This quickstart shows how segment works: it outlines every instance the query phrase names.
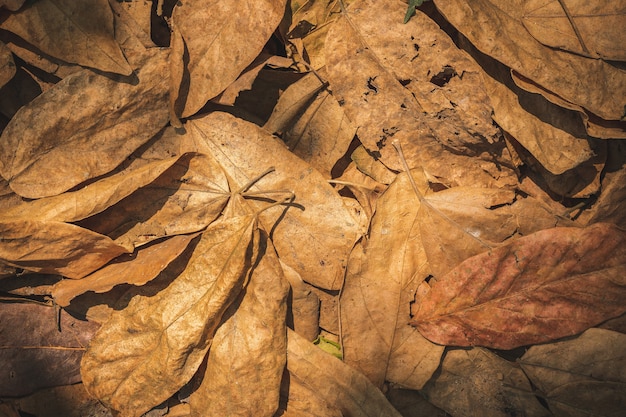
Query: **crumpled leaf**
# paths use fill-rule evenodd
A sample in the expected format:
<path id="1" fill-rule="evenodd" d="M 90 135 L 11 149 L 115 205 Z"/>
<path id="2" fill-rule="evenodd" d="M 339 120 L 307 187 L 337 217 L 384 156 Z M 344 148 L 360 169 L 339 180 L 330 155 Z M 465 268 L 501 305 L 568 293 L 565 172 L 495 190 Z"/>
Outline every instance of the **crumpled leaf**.
<path id="1" fill-rule="evenodd" d="M 26 7 L 21 8 L 18 12 L 10 14 L 0 25 L 2 29 L 13 32 L 46 54 L 67 62 L 75 63 L 107 72 L 129 75 L 133 72 L 115 39 L 113 20 L 113 14 L 107 0 L 95 0 L 88 3 L 65 0 L 40 0 L 33 2 L 29 2 Z"/>
<path id="2" fill-rule="evenodd" d="M 552 415 L 548 410 L 541 406 L 531 389 L 531 385 L 521 369 L 485 349 L 475 348 L 468 350 L 451 350 L 447 352 L 442 364 L 441 372 L 428 383 L 421 392 L 431 403 L 454 416 L 468 416 L 472 415 L 488 417 L 509 417 L 513 415 L 522 415 L 530 417 L 548 417 Z"/>
<path id="3" fill-rule="evenodd" d="M 293 153 L 309 163 L 328 178 L 331 178 L 331 171 L 336 162 L 345 154 L 356 132 L 355 128 L 345 115 L 339 104 L 325 87 L 316 74 L 310 73 L 299 81 L 291 85 L 281 96 L 270 118 L 263 127 L 271 133 L 281 132 L 282 139 Z"/>
<path id="4" fill-rule="evenodd" d="M 580 55 L 608 60 L 626 61 L 626 52 L 623 47 L 626 43 L 626 35 L 623 29 L 626 25 L 626 5 L 622 2 L 612 2 L 600 3 L 578 0 L 563 2 L 556 0 L 549 1 L 543 0 L 531 0 L 525 2 L 522 22 L 533 37 L 546 46 L 566 50 Z"/>
<path id="5" fill-rule="evenodd" d="M 187 117 L 194 114 L 204 106 L 208 100 L 212 99 L 230 85 L 261 51 L 282 18 L 285 8 L 285 0 L 262 0 L 250 2 L 242 2 L 235 0 L 189 0 L 176 5 L 172 14 L 171 69 L 171 108 L 175 117 Z M 233 45 L 237 45 L 237 53 L 230 53 Z"/>
<path id="6" fill-rule="evenodd" d="M 291 330 L 288 330 L 288 344 L 287 367 L 291 378 L 297 378 L 300 384 L 308 388 L 327 403 L 339 409 L 344 415 L 361 416 L 401 416 L 398 412 L 391 406 L 380 390 L 370 383 L 368 379 L 338 359 L 320 349 Z"/>
<path id="7" fill-rule="evenodd" d="M 552 410 L 557 416 L 585 416 L 589 415 L 618 416 L 622 413 L 626 405 L 626 371 L 626 335 L 608 330 L 591 328 L 575 339 L 549 344 L 532 346 L 518 362 Z"/>
<path id="8" fill-rule="evenodd" d="M 391 169 L 400 170 L 402 166 L 396 151 L 391 145 L 394 141 L 402 144 L 410 168 L 422 166 L 429 176 L 448 186 L 506 186 L 515 184 L 516 180 L 507 158 L 502 156 L 504 142 L 494 143 L 495 131 L 489 117 L 491 109 L 477 73 L 476 65 L 457 49 L 447 35 L 433 22 L 424 16 L 423 22 L 412 19 L 405 25 L 393 16 L 404 14 L 406 6 L 402 1 L 383 2 L 369 1 L 355 2 L 330 28 L 326 43 L 326 61 L 331 90 L 349 118 L 357 126 L 359 139 L 369 151 Z M 417 57 L 428 64 L 417 68 L 412 59 Z M 459 97 L 455 99 L 456 85 L 466 82 L 468 86 L 458 89 Z M 463 80 L 453 74 L 465 73 Z M 473 114 L 464 115 L 466 106 Z M 395 45 L 402 45 L 402 52 L 398 52 Z M 380 26 L 390 29 L 380 33 Z"/>
<path id="9" fill-rule="evenodd" d="M 139 416 L 167 399 L 191 379 L 203 360 L 212 342 L 216 330 L 225 311 L 243 288 L 249 271 L 258 256 L 259 233 L 256 224 L 256 217 L 251 215 L 241 215 L 218 221 L 210 225 L 203 234 L 184 272 L 167 287 L 154 296 L 139 296 L 134 298 L 125 309 L 114 313 L 95 335 L 81 363 L 81 374 L 87 390 L 107 406 L 125 415 Z"/>
<path id="10" fill-rule="evenodd" d="M 127 283 L 138 286 L 144 284 L 155 277 L 186 249 L 190 242 L 197 234 L 174 236 L 161 242 L 138 250 L 133 255 L 123 255 L 97 271 L 79 280 L 61 280 L 53 286 L 51 294 L 56 304 L 62 307 L 68 306 L 71 300 L 77 296 L 89 291 L 100 293 L 108 291 L 116 285 Z"/>
<path id="11" fill-rule="evenodd" d="M 607 319 L 618 316 L 626 311 L 623 300 L 626 290 L 626 234 L 615 226 L 607 223 L 598 223 L 585 228 L 556 228 L 540 231 L 468 259 L 434 284 L 430 290 L 425 288 L 416 296 L 411 324 L 417 327 L 423 335 L 435 343 L 460 346 L 484 346 L 500 349 L 511 349 L 518 346 L 545 342 L 578 333 Z"/>
<path id="12" fill-rule="evenodd" d="M 113 242 L 110 238 L 75 225 L 56 221 L 20 220 L 0 220 L 0 262 L 35 272 L 57 274 L 70 278 L 81 278 L 99 268 L 118 255 L 127 252 L 125 248 Z"/>
<path id="13" fill-rule="evenodd" d="M 496 59 L 522 75 L 570 102 L 581 106 L 605 120 L 621 120 L 624 114 L 626 91 L 626 72 L 601 60 L 593 60 L 563 51 L 545 47 L 534 39 L 522 24 L 526 4 L 526 0 L 463 0 L 445 1 L 435 0 L 436 7 L 452 25 L 462 33 L 482 52 Z"/>
<path id="14" fill-rule="evenodd" d="M 116 242 L 132 250 L 133 248 L 162 237 L 199 231 L 205 227 L 218 217 L 228 202 L 231 195 L 227 178 L 221 167 L 212 157 L 202 154 L 190 153 L 180 159 L 171 167 L 148 185 L 139 189 L 123 200 L 97 215 L 85 220 L 81 225 L 114 238 Z"/>
<path id="15" fill-rule="evenodd" d="M 199 150 L 215 157 L 238 188 L 247 184 L 270 166 L 275 166 L 275 171 L 264 177 L 251 187 L 250 191 L 261 192 L 269 190 L 291 190 L 295 195 L 294 205 L 285 211 L 283 207 L 272 208 L 260 213 L 260 222 L 270 233 L 279 257 L 300 274 L 303 280 L 319 287 L 336 290 L 341 288 L 348 253 L 357 239 L 358 225 L 333 188 L 323 180 L 322 175 L 290 152 L 279 140 L 254 124 L 236 118 L 226 113 L 215 112 L 203 117 L 188 121 L 186 127 L 196 142 Z M 260 210 L 267 203 L 251 201 L 252 206 Z"/>
<path id="16" fill-rule="evenodd" d="M 24 396 L 44 387 L 72 384 L 80 381 L 79 363 L 88 342 L 99 325 L 92 323 L 78 320 L 61 310 L 60 320 L 61 332 L 57 326 L 55 308 L 34 304 L 12 303 L 3 303 L 0 309 L 0 362 L 4 368 L 0 376 L 0 397 Z"/>
<path id="17" fill-rule="evenodd" d="M 135 84 L 105 77 L 87 70 L 83 70 L 64 79 L 21 109 L 10 122 L 0 137 L 0 172 L 9 182 L 12 189 L 23 197 L 36 198 L 59 194 L 87 180 L 111 171 L 138 147 L 147 141 L 167 123 L 168 115 L 166 106 L 167 80 L 163 78 L 166 68 L 167 51 L 152 50 L 137 73 L 138 80 Z"/>
<path id="18" fill-rule="evenodd" d="M 258 264 L 254 266 L 246 288 L 224 314 L 225 319 L 216 332 L 208 354 L 206 368 L 201 385 L 188 397 L 193 416 L 273 416 L 278 408 L 281 380 L 286 362 L 287 338 L 285 323 L 286 313 L 286 300 L 289 288 L 284 278 L 279 261 L 272 245 L 265 234 L 262 234 L 260 245 L 262 256 Z"/>

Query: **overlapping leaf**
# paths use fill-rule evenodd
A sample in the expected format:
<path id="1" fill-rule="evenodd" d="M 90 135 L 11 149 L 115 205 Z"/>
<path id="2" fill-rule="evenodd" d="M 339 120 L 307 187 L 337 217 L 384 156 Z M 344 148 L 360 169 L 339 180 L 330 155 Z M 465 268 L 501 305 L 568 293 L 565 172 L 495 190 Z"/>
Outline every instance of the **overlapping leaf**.
<path id="1" fill-rule="evenodd" d="M 623 300 L 626 289 L 624 280 L 626 264 L 626 237 L 623 231 L 610 224 L 598 223 L 583 229 L 573 228 L 556 228 L 540 231 L 466 260 L 427 290 L 422 291 L 414 304 L 412 324 L 425 336 L 436 343 L 461 346 L 479 345 L 502 349 L 543 342 L 576 334 L 607 319 L 620 315 L 626 311 Z"/>

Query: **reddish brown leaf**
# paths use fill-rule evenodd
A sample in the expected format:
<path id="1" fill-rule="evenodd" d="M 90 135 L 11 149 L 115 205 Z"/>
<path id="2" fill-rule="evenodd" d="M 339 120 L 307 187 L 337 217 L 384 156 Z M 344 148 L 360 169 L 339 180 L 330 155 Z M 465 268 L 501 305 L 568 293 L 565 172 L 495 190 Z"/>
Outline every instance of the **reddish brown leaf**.
<path id="1" fill-rule="evenodd" d="M 425 336 L 436 343 L 461 346 L 479 345 L 501 349 L 508 349 L 529 344 L 546 342 L 558 338 L 576 334 L 607 319 L 617 316 L 626 311 L 623 300 L 626 295 L 626 234 L 614 225 L 599 223 L 582 229 L 572 228 L 555 228 L 541 231 L 468 259 L 434 284 L 431 289 L 418 292 L 414 306 L 412 323 Z"/>

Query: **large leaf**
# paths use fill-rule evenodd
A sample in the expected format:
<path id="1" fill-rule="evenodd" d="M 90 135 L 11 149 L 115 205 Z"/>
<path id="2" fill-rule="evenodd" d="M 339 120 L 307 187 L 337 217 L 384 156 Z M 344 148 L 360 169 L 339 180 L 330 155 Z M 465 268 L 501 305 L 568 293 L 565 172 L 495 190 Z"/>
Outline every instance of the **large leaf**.
<path id="1" fill-rule="evenodd" d="M 608 330 L 591 328 L 575 339 L 549 344 L 532 346 L 519 361 L 524 371 L 546 400 L 551 409 L 556 416 L 620 416 L 626 407 L 626 335 Z"/>
<path id="2" fill-rule="evenodd" d="M 214 223 L 204 232 L 184 272 L 167 287 L 156 295 L 135 297 L 125 309 L 113 314 L 93 338 L 81 364 L 81 374 L 88 391 L 109 407 L 125 415 L 138 416 L 164 401 L 189 381 L 197 370 L 211 345 L 216 330 L 225 311 L 238 295 L 245 283 L 249 270 L 257 257 L 259 237 L 255 216 L 245 215 L 222 220 Z"/>
<path id="3" fill-rule="evenodd" d="M 93 0 L 89 2 L 66 0 L 39 0 L 29 3 L 16 13 L 10 14 L 0 27 L 16 34 L 46 54 L 67 62 L 76 63 L 103 71 L 127 75 L 131 74 L 132 70 L 115 40 L 114 33 L 113 14 L 107 0 Z"/>
<path id="4" fill-rule="evenodd" d="M 225 113 L 216 112 L 187 122 L 186 126 L 201 152 L 211 153 L 218 161 L 235 184 L 234 188 L 242 188 L 270 166 L 275 166 L 275 171 L 265 176 L 249 189 L 255 192 L 265 192 L 268 199 L 277 196 L 266 192 L 280 190 L 291 190 L 295 195 L 294 205 L 285 211 L 284 207 L 275 207 L 260 214 L 260 222 L 271 234 L 277 252 L 283 261 L 296 270 L 304 280 L 322 288 L 338 290 L 341 286 L 348 254 L 357 238 L 358 225 L 336 192 L 324 179 L 322 175 L 292 153 L 277 139 L 259 127 Z M 259 210 L 267 203 L 258 201 L 250 203 Z"/>
<path id="5" fill-rule="evenodd" d="M 414 316 L 411 322 L 425 336 L 436 343 L 461 346 L 478 345 L 502 349 L 543 342 L 579 333 L 605 320 L 626 312 L 623 299 L 626 294 L 626 234 L 611 224 L 598 223 L 583 229 L 558 227 L 537 232 L 471 258 L 465 261 L 433 285 L 431 289 L 419 292 L 413 307 Z"/>
<path id="6" fill-rule="evenodd" d="M 171 67 L 171 105 L 176 117 L 187 117 L 195 113 L 232 83 L 260 52 L 278 25 L 283 15 L 285 7 L 285 0 L 262 0 L 250 2 L 242 2 L 235 0 L 191 0 L 176 4 L 172 17 L 173 25 Z M 237 45 L 236 54 L 232 49 L 232 45 Z"/>
<path id="7" fill-rule="evenodd" d="M 0 172 L 14 191 L 24 197 L 35 198 L 59 194 L 85 181 L 111 171 L 136 149 L 147 141 L 167 123 L 167 81 L 164 77 L 168 52 L 153 50 L 146 58 L 137 74 L 138 80 L 113 79 L 84 70 L 67 77 L 24 107 L 20 109 L 3 132 L 0 141 Z"/>
<path id="8" fill-rule="evenodd" d="M 273 416 L 278 407 L 281 381 L 286 362 L 287 338 L 285 323 L 286 315 L 286 299 L 289 289 L 276 254 L 267 236 L 263 233 L 260 248 L 262 257 L 251 273 L 249 282 L 245 289 L 225 313 L 225 319 L 217 331 L 208 354 L 206 366 L 201 385 L 190 395 L 189 402 L 193 413 L 198 416 Z"/>

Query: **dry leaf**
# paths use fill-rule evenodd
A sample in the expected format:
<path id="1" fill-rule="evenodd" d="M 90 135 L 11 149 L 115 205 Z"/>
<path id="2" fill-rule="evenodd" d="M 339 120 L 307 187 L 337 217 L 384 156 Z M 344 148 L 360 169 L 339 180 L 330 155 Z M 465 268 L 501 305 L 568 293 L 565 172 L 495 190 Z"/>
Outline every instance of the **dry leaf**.
<path id="1" fill-rule="evenodd" d="M 281 264 L 285 278 L 290 285 L 288 314 L 287 323 L 294 331 L 307 340 L 312 341 L 319 335 L 320 330 L 319 326 L 320 314 L 320 299 L 311 289 L 309 285 L 305 283 L 297 272 L 281 261 Z"/>
<path id="2" fill-rule="evenodd" d="M 623 46 L 626 42 L 626 35 L 623 29 L 626 25 L 626 4 L 619 2 L 597 3 L 578 0 L 565 2 L 556 0 L 549 1 L 543 0 L 532 0 L 525 2 L 522 22 L 533 37 L 546 46 L 561 49 L 585 56 L 610 60 L 626 61 L 626 52 Z"/>
<path id="3" fill-rule="evenodd" d="M 23 5 L 26 0 L 0 0 L 0 6 L 12 11 L 16 11 Z"/>
<path id="4" fill-rule="evenodd" d="M 204 232 L 185 270 L 166 288 L 154 296 L 136 296 L 125 309 L 114 313 L 95 335 L 81 363 L 81 376 L 88 391 L 109 407 L 125 415 L 138 416 L 167 399 L 191 379 L 203 360 L 225 311 L 243 288 L 249 271 L 257 256 L 259 238 L 255 216 L 246 215 L 234 217 L 215 222 Z"/>
<path id="5" fill-rule="evenodd" d="M 53 286 L 51 294 L 56 304 L 62 307 L 67 307 L 72 299 L 88 291 L 99 293 L 108 291 L 116 285 L 128 283 L 138 286 L 143 285 L 155 277 L 186 249 L 190 242 L 197 234 L 190 235 L 178 235 L 138 250 L 133 255 L 123 255 L 117 259 L 112 260 L 109 264 L 97 271 L 79 280 L 61 280 Z"/>
<path id="6" fill-rule="evenodd" d="M 493 126 L 483 118 L 477 129 L 473 126 L 479 121 L 471 120 L 472 128 L 459 128 L 447 122 L 447 118 L 454 118 L 461 124 L 465 124 L 455 109 L 449 90 L 458 82 L 446 77 L 430 81 L 435 74 L 429 75 L 410 62 L 416 54 L 414 40 L 425 37 L 437 39 L 437 48 L 426 48 L 427 39 L 419 59 L 435 62 L 436 74 L 444 70 L 439 66 L 441 54 L 454 49 L 457 53 L 446 56 L 452 66 L 450 77 L 457 71 L 478 72 L 466 55 L 460 54 L 451 41 L 431 20 L 426 29 L 412 20 L 406 26 L 393 16 L 405 14 L 406 6 L 401 0 L 354 2 L 343 16 L 331 26 L 326 43 L 326 61 L 331 91 L 358 129 L 358 135 L 365 148 L 391 169 L 397 170 L 401 168 L 400 160 L 391 143 L 396 141 L 402 145 L 411 168 L 422 166 L 430 177 L 437 178 L 447 186 L 466 185 L 491 186 L 513 185 L 516 181 L 506 158 L 498 155 L 503 151 L 504 143 L 493 143 Z M 468 74 L 467 79 L 473 81 L 460 91 L 474 90 L 480 115 L 490 113 L 486 95 L 477 93 L 483 89 L 479 79 Z M 436 91 L 428 101 L 407 88 L 413 83 L 425 83 L 430 91 Z M 399 65 L 397 55 L 402 57 L 404 71 L 397 73 L 393 66 Z M 395 45 L 402 45 L 402 53 L 397 52 Z M 393 29 L 380 32 L 380 26 Z M 420 91 L 428 90 L 425 85 Z"/>
<path id="7" fill-rule="evenodd" d="M 65 0 L 40 0 L 29 4 L 17 12 L 9 15 L 0 25 L 2 29 L 12 32 L 19 36 L 46 54 L 64 61 L 94 68 L 102 71 L 130 75 L 132 70 L 115 40 L 114 33 L 113 14 L 107 0 L 98 0 L 87 3 Z"/>
<path id="8" fill-rule="evenodd" d="M 35 304 L 3 303 L 0 309 L 0 361 L 4 370 L 0 377 L 0 396 L 5 397 L 24 396 L 41 388 L 80 382 L 79 363 L 88 342 L 99 325 L 79 320 L 62 311 L 60 317 L 61 332 L 57 326 L 55 308 Z"/>
<path id="9" fill-rule="evenodd" d="M 118 255 L 127 252 L 125 248 L 117 244 L 107 237 L 75 225 L 56 221 L 20 220 L 0 220 L 0 262 L 35 272 L 57 274 L 70 278 L 81 278 L 99 268 Z"/>
<path id="10" fill-rule="evenodd" d="M 204 0 L 188 0 L 175 6 L 172 16 L 173 29 L 171 48 L 171 107 L 175 117 L 187 117 L 194 114 L 204 106 L 207 101 L 215 97 L 230 85 L 261 51 L 280 21 L 285 9 L 285 0 L 261 0 L 252 2 Z M 237 45 L 236 53 L 232 53 L 232 45 Z"/>
<path id="11" fill-rule="evenodd" d="M 416 271 L 428 262 L 421 242 L 420 229 L 416 219 L 420 206 L 418 198 L 412 192 L 406 174 L 401 174 L 377 202 L 377 211 L 372 220 L 368 239 L 352 251 L 344 288 L 341 297 L 342 342 L 345 362 L 359 370 L 380 388 L 387 377 L 390 358 L 402 343 L 410 345 L 414 354 L 405 365 L 406 370 L 412 370 L 414 375 L 402 382 L 420 389 L 438 367 L 443 348 L 432 344 L 411 329 L 408 323 L 410 316 L 409 306 L 410 288 Z"/>
<path id="12" fill-rule="evenodd" d="M 112 417 L 112 413 L 96 400 L 89 395 L 82 384 L 72 384 L 59 386 L 52 388 L 39 390 L 31 395 L 10 401 L 23 413 L 12 416 L 4 416 L 0 410 L 0 414 L 4 417 L 20 417 L 25 414 L 29 414 L 39 417 L 83 417 L 87 416 L 108 417 Z"/>
<path id="13" fill-rule="evenodd" d="M 260 214 L 260 222 L 270 233 L 280 258 L 300 274 L 303 280 L 319 287 L 334 290 L 340 289 L 349 252 L 357 238 L 358 225 L 335 191 L 324 179 L 321 174 L 287 150 L 281 142 L 257 126 L 227 114 L 217 112 L 188 122 L 186 127 L 197 143 L 200 150 L 213 155 L 237 186 L 232 188 L 242 187 L 270 166 L 275 166 L 275 171 L 264 177 L 251 187 L 250 191 L 261 192 L 271 190 L 291 190 L 295 195 L 294 206 L 285 211 L 283 207 L 272 208 Z M 252 202 L 253 206 L 260 210 L 266 202 Z M 266 194 L 270 199 L 273 194 Z"/>
<path id="14" fill-rule="evenodd" d="M 556 228 L 540 231 L 468 259 L 434 284 L 431 289 L 419 292 L 414 305 L 412 323 L 425 336 L 435 343 L 460 346 L 480 345 L 500 349 L 507 349 L 535 343 L 541 343 L 578 333 L 607 319 L 618 316 L 626 311 L 623 301 L 626 286 L 625 277 L 626 236 L 623 231 L 608 223 L 599 223 L 585 228 Z"/>
<path id="15" fill-rule="evenodd" d="M 461 32 L 482 52 L 496 59 L 522 75 L 570 102 L 579 105 L 605 120 L 619 120 L 623 117 L 626 93 L 626 84 L 624 71 L 601 60 L 594 60 L 543 46 L 533 38 L 522 24 L 526 4 L 526 0 L 487 0 L 471 1 L 463 0 L 445 1 L 435 0 L 435 4 L 444 17 Z"/>
<path id="16" fill-rule="evenodd" d="M 167 123 L 167 110 L 166 105 L 167 85 L 165 80 L 167 51 L 153 51 L 137 73 L 138 80 L 135 84 L 105 77 L 86 70 L 81 71 L 66 78 L 18 112 L 3 132 L 0 141 L 0 172 L 9 182 L 14 191 L 24 197 L 37 198 L 59 194 L 85 181 L 111 171 L 138 147 L 147 141 Z"/>
<path id="17" fill-rule="evenodd" d="M 262 234 L 260 249 L 262 258 L 252 271 L 249 282 L 238 298 L 224 314 L 225 319 L 216 332 L 208 354 L 206 370 L 200 385 L 190 396 L 189 401 L 193 416 L 273 416 L 279 405 L 279 395 L 282 376 L 286 361 L 287 340 L 285 323 L 286 313 L 286 299 L 289 288 L 285 280 L 275 251 L 266 235 Z"/>
<path id="18" fill-rule="evenodd" d="M 12 53 L 3 42 L 0 42 L 0 88 L 10 81 L 16 73 L 16 66 L 14 62 Z"/>
<path id="19" fill-rule="evenodd" d="M 323 351 L 291 330 L 288 330 L 288 345 L 287 368 L 291 378 L 296 378 L 302 384 L 327 403 L 337 408 L 346 416 L 401 416 L 398 412 L 390 405 L 384 395 L 362 375 L 331 355 Z"/>
<path id="20" fill-rule="evenodd" d="M 275 415 L 278 417 L 343 417 L 342 412 L 316 395 L 316 393 L 309 388 L 304 383 L 293 377 L 285 370 L 283 381 L 281 387 L 281 401 L 279 409 Z"/>
<path id="21" fill-rule="evenodd" d="M 452 350 L 446 353 L 440 373 L 426 385 L 422 393 L 431 403 L 454 416 L 509 417 L 513 415 L 521 415 L 529 417 L 548 417 L 552 415 L 547 409 L 543 408 L 531 390 L 531 386 L 527 378 L 520 369 L 485 349 L 475 348 L 468 350 Z"/>
<path id="22" fill-rule="evenodd" d="M 539 345 L 531 347 L 518 362 L 540 393 L 556 416 L 586 416 L 590 415 L 617 416 L 621 415 L 626 407 L 626 351 L 626 335 L 608 330 L 591 328 L 575 339 L 549 344 Z"/>

